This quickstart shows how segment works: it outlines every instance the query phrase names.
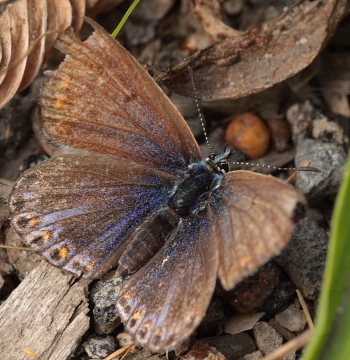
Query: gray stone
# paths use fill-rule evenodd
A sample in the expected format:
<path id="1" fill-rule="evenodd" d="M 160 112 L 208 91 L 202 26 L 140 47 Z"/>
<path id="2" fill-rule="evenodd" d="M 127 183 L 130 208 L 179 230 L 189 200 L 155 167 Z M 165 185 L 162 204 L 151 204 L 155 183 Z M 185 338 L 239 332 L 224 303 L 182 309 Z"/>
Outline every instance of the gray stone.
<path id="1" fill-rule="evenodd" d="M 196 343 L 201 344 L 205 344 L 214 348 L 224 355 L 226 359 L 231 360 L 239 359 L 241 357 L 256 350 L 255 344 L 252 338 L 246 333 L 241 333 L 239 334 L 210 337 L 198 340 Z"/>
<path id="2" fill-rule="evenodd" d="M 328 236 L 325 230 L 320 227 L 315 221 L 309 218 L 304 218 L 297 223 L 294 229 L 290 243 L 275 259 L 287 273 L 291 279 L 302 292 L 305 297 L 313 300 L 317 299 L 321 286 L 326 258 L 328 241 Z"/>
<path id="3" fill-rule="evenodd" d="M 286 355 L 282 357 L 282 360 L 295 360 L 296 358 L 296 354 L 294 351 L 293 353 Z"/>
<path id="4" fill-rule="evenodd" d="M 258 351 L 256 351 L 252 353 L 246 355 L 241 358 L 240 360 L 254 360 L 263 358 L 264 355 L 263 354 L 259 349 Z"/>
<path id="5" fill-rule="evenodd" d="M 265 322 L 259 322 L 253 327 L 253 332 L 258 349 L 262 351 L 265 355 L 271 353 L 281 346 L 283 342 L 283 337 L 273 328 L 269 324 Z"/>
<path id="6" fill-rule="evenodd" d="M 240 333 L 244 331 L 251 330 L 260 319 L 266 313 L 262 312 L 256 312 L 258 313 L 248 314 L 242 314 L 236 313 L 230 317 L 224 326 L 224 332 L 228 334 L 236 334 Z"/>
<path id="7" fill-rule="evenodd" d="M 308 139 L 304 139 L 297 142 L 296 149 L 295 162 L 296 166 L 311 166 L 317 168 L 322 171 L 320 173 L 310 172 L 297 172 L 296 188 L 308 198 L 315 198 L 330 195 L 337 193 L 339 186 L 341 182 L 346 161 L 346 155 L 341 145 L 323 142 L 319 140 Z"/>
<path id="8" fill-rule="evenodd" d="M 134 343 L 133 339 L 130 334 L 129 334 L 125 332 L 120 332 L 122 333 L 118 333 L 116 337 L 118 341 L 121 348 L 125 348 L 133 344 Z"/>
<path id="9" fill-rule="evenodd" d="M 120 319 L 115 306 L 117 297 L 122 287 L 125 283 L 127 279 L 116 278 L 113 276 L 115 272 L 111 272 L 93 285 L 90 292 L 93 306 L 93 317 L 96 334 L 111 334 L 121 323 Z"/>
<path id="10" fill-rule="evenodd" d="M 111 336 L 99 337 L 101 336 L 92 336 L 82 344 L 85 351 L 90 358 L 102 359 L 110 354 L 115 351 L 117 347 L 116 344 L 116 340 Z"/>
<path id="11" fill-rule="evenodd" d="M 280 325 L 293 332 L 297 332 L 303 330 L 306 324 L 306 319 L 302 310 L 293 305 L 292 305 L 280 313 L 275 316 L 275 319 Z"/>

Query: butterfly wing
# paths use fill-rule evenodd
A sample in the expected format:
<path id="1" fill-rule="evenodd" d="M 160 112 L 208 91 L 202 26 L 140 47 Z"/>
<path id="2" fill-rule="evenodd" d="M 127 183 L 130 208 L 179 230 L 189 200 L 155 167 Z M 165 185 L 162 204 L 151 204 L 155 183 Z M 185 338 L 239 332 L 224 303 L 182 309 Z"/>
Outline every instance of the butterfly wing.
<path id="1" fill-rule="evenodd" d="M 304 198 L 291 186 L 273 177 L 246 171 L 234 171 L 228 173 L 225 177 L 221 187 L 213 196 L 210 202 L 210 209 L 213 215 L 213 230 L 218 243 L 219 255 L 219 276 L 223 287 L 227 290 L 231 289 L 241 280 L 255 271 L 263 264 L 282 250 L 289 241 L 294 224 L 293 217 L 297 204 L 305 202 Z"/>
<path id="2" fill-rule="evenodd" d="M 134 229 L 149 215 L 165 203 L 167 198 L 167 187 L 175 181 L 171 175 L 107 155 L 88 153 L 80 153 L 54 157 L 24 172 L 12 191 L 9 204 L 14 228 L 21 236 L 25 243 L 41 254 L 51 263 L 77 275 L 83 274 L 88 277 L 94 278 L 100 276 L 116 263 L 128 235 Z"/>
<path id="3" fill-rule="evenodd" d="M 133 276 L 122 290 L 117 301 L 117 308 L 125 326 L 138 343 L 154 351 L 164 351 L 174 348 L 194 330 L 204 316 L 215 286 L 217 270 L 217 248 L 216 241 L 209 234 L 211 221 L 205 217 L 190 216 L 182 219 L 178 227 L 153 259 Z"/>
<path id="4" fill-rule="evenodd" d="M 86 19 L 96 31 L 83 43 L 71 30 L 60 36 L 55 46 L 68 55 L 60 67 L 52 76 L 49 82 L 44 85 L 41 100 L 44 129 L 51 138 L 63 144 L 105 154 L 109 154 L 163 171 L 173 172 L 186 168 L 189 163 L 200 159 L 200 150 L 188 126 L 175 107 L 149 75 L 128 52 L 101 27 L 91 20 Z"/>

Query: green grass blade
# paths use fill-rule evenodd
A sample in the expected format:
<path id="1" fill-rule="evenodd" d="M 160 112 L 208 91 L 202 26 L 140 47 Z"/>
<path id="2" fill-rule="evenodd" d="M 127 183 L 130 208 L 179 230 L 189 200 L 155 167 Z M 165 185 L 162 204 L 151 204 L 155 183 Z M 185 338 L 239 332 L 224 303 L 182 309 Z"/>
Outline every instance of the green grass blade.
<path id="1" fill-rule="evenodd" d="M 117 36 L 125 24 L 127 20 L 133 11 L 140 1 L 141 0 L 134 0 L 133 2 L 128 9 L 119 23 L 112 33 L 111 35 L 114 39 Z"/>
<path id="2" fill-rule="evenodd" d="M 307 348 L 302 360 L 350 360 L 350 156 L 345 170 L 343 181 L 337 198 L 332 220 L 330 241 L 327 262 L 315 329 L 311 342 Z"/>

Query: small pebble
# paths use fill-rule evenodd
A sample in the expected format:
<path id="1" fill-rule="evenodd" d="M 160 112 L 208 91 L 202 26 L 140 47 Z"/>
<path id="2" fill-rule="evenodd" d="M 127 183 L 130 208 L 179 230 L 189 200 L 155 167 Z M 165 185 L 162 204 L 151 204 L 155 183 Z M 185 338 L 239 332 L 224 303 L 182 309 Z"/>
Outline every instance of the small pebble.
<path id="1" fill-rule="evenodd" d="M 293 352 L 293 353 L 286 355 L 282 357 L 282 360 L 295 360 L 296 358 L 296 352 Z"/>
<path id="2" fill-rule="evenodd" d="M 110 354 L 115 351 L 117 347 L 116 344 L 116 340 L 111 336 L 100 337 L 98 336 L 91 336 L 90 338 L 83 343 L 83 348 L 90 358 L 102 359 Z"/>
<path id="3" fill-rule="evenodd" d="M 268 128 L 261 118 L 258 117 L 252 113 L 243 113 L 230 118 L 231 122 L 226 130 L 225 141 L 230 145 L 239 149 L 251 159 L 256 159 L 264 155 L 268 150 L 270 142 L 270 133 Z"/>
<path id="4" fill-rule="evenodd" d="M 297 332 L 302 330 L 304 329 L 306 324 L 306 320 L 304 314 L 302 310 L 293 305 L 292 305 L 280 313 L 275 316 L 275 319 L 280 325 L 293 332 Z"/>
<path id="5" fill-rule="evenodd" d="M 216 349 L 205 344 L 196 344 L 187 354 L 181 357 L 182 360 L 226 360 L 226 357 L 222 354 Z"/>
<path id="6" fill-rule="evenodd" d="M 111 334 L 121 323 L 120 319 L 115 306 L 117 297 L 121 288 L 127 279 L 114 278 L 114 271 L 92 285 L 90 293 L 93 306 L 93 318 L 96 334 Z"/>
<path id="7" fill-rule="evenodd" d="M 265 312 L 268 318 L 270 318 L 280 311 L 285 308 L 286 304 L 290 304 L 295 295 L 295 285 L 289 278 L 289 277 L 284 274 L 282 274 L 280 281 L 271 294 L 267 299 L 261 309 L 261 311 Z"/>
<path id="8" fill-rule="evenodd" d="M 232 335 L 228 335 L 211 337 L 198 340 L 197 343 L 201 344 L 205 344 L 215 348 L 221 353 L 228 359 L 236 359 L 243 356 L 256 350 L 254 341 L 247 333 L 243 332 L 243 333 Z"/>
<path id="9" fill-rule="evenodd" d="M 252 353 L 248 354 L 244 356 L 239 360 L 254 360 L 263 358 L 264 355 L 263 354 L 259 349 L 258 351 L 256 351 Z"/>
<path id="10" fill-rule="evenodd" d="M 130 334 L 129 334 L 125 332 L 119 332 L 116 337 L 118 341 L 121 348 L 124 348 L 129 346 L 135 343 L 134 342 L 134 341 Z"/>
<path id="11" fill-rule="evenodd" d="M 235 287 L 235 289 L 227 293 L 226 294 L 227 299 L 233 308 L 240 313 L 251 313 L 260 310 L 269 296 L 270 296 L 274 289 L 279 284 L 280 270 L 271 261 L 259 269 L 257 273 L 244 280 Z"/>
<path id="12" fill-rule="evenodd" d="M 317 198 L 335 194 L 338 190 L 341 182 L 346 161 L 346 155 L 342 147 L 334 143 L 327 143 L 319 140 L 307 139 L 298 141 L 296 148 L 295 162 L 296 166 L 311 166 L 317 168 L 321 171 L 320 173 L 310 172 L 297 172 L 296 188 L 308 198 Z"/>
<path id="13" fill-rule="evenodd" d="M 283 341 L 283 337 L 274 329 L 270 325 L 265 322 L 259 322 L 254 326 L 253 332 L 258 349 L 262 351 L 266 355 L 274 351 L 282 345 Z"/>
<path id="14" fill-rule="evenodd" d="M 305 217 L 297 223 L 294 229 L 290 243 L 275 260 L 284 269 L 291 279 L 302 292 L 305 297 L 312 300 L 317 300 L 322 282 L 327 252 L 328 238 L 327 232 L 322 228 L 312 219 Z"/>
<path id="15" fill-rule="evenodd" d="M 231 316 L 225 324 L 224 328 L 224 332 L 228 334 L 236 334 L 240 333 L 244 331 L 251 330 L 260 319 L 265 313 L 261 312 L 257 312 L 259 313 L 249 314 L 241 314 L 237 313 Z"/>
<path id="16" fill-rule="evenodd" d="M 208 34 L 203 32 L 201 33 L 193 33 L 188 36 L 183 43 L 182 46 L 184 49 L 188 50 L 192 53 L 196 52 L 196 51 L 205 49 L 214 44 L 215 40 L 215 39 Z"/>

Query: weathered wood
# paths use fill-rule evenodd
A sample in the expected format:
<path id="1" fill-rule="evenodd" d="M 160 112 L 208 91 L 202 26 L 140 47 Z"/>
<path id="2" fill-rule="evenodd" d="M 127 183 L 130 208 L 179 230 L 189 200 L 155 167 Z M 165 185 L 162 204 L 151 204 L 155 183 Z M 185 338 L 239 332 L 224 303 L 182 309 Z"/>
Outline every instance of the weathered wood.
<path id="1" fill-rule="evenodd" d="M 73 353 L 81 338 L 89 327 L 88 306 L 86 295 L 87 280 L 77 280 L 73 276 L 64 274 L 59 270 L 43 261 L 20 284 L 0 307 L 0 352 L 2 360 L 10 360 L 33 359 L 33 356 L 28 355 L 28 350 L 36 353 L 41 360 L 66 360 Z"/>

